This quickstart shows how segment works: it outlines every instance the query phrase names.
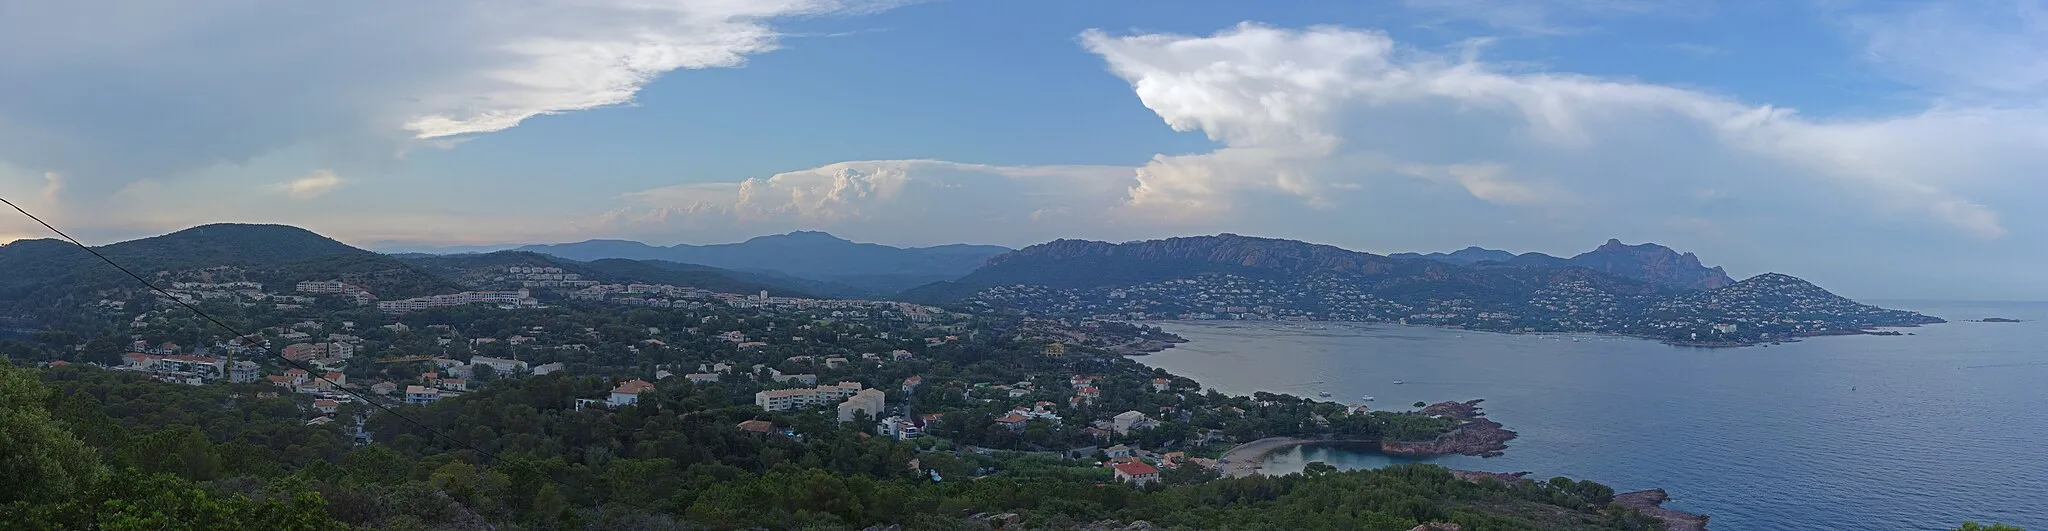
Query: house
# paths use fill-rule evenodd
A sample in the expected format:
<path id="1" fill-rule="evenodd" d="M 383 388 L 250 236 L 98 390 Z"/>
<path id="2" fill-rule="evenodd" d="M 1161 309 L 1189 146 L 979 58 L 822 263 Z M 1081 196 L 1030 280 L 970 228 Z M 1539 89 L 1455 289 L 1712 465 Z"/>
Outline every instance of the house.
<path id="1" fill-rule="evenodd" d="M 897 350 L 893 350 L 890 354 L 890 359 L 893 361 L 898 361 L 911 358 L 913 355 L 910 351 L 899 349 Z"/>
<path id="2" fill-rule="evenodd" d="M 864 414 L 871 418 L 878 416 L 886 406 L 885 394 L 877 389 L 863 389 L 847 399 L 838 406 L 838 417 L 841 423 L 853 421 L 859 414 Z"/>
<path id="3" fill-rule="evenodd" d="M 440 389 L 451 391 L 467 391 L 467 380 L 458 378 L 444 378 L 436 381 L 435 385 Z"/>
<path id="4" fill-rule="evenodd" d="M 1078 375 L 1074 375 L 1070 377 L 1070 386 L 1076 389 L 1093 386 L 1097 377 Z"/>
<path id="5" fill-rule="evenodd" d="M 285 375 L 289 380 L 294 385 L 306 382 L 310 379 L 310 374 L 302 369 L 295 368 L 286 370 Z"/>
<path id="6" fill-rule="evenodd" d="M 1133 456 L 1133 449 L 1125 445 L 1119 444 L 1106 448 L 1104 451 L 1105 456 L 1111 459 L 1128 458 Z"/>
<path id="7" fill-rule="evenodd" d="M 1116 480 L 1129 483 L 1136 487 L 1140 487 L 1159 480 L 1161 475 L 1158 469 L 1150 465 L 1140 462 L 1122 463 L 1113 466 Z"/>
<path id="8" fill-rule="evenodd" d="M 339 402 L 331 399 L 317 399 L 313 401 L 313 409 L 323 413 L 332 414 L 338 410 Z"/>
<path id="9" fill-rule="evenodd" d="M 716 383 L 720 381 L 720 374 L 716 373 L 693 373 L 685 375 L 686 379 L 694 384 Z"/>
<path id="10" fill-rule="evenodd" d="M 612 407 L 637 404 L 638 397 L 642 392 L 654 389 L 654 384 L 638 379 L 634 379 L 620 384 L 612 390 L 608 403 Z"/>
<path id="11" fill-rule="evenodd" d="M 749 433 L 758 434 L 765 434 L 772 433 L 774 429 L 774 425 L 771 421 L 763 420 L 748 420 L 740 423 L 736 426 L 738 430 Z"/>
<path id="12" fill-rule="evenodd" d="M 848 359 L 841 357 L 832 357 L 824 359 L 827 369 L 834 369 L 843 367 L 848 364 Z"/>
<path id="13" fill-rule="evenodd" d="M 1024 429 L 1029 418 L 1014 411 L 1013 411 L 997 418 L 994 422 L 1015 431 L 1020 431 Z"/>
<path id="14" fill-rule="evenodd" d="M 406 390 L 405 403 L 415 405 L 432 403 L 439 400 L 440 396 L 440 390 L 418 385 L 409 385 Z"/>
<path id="15" fill-rule="evenodd" d="M 1076 389 L 1076 397 L 1080 402 L 1088 404 L 1094 404 L 1100 399 L 1101 395 L 1100 389 L 1092 386 L 1083 386 Z"/>
<path id="16" fill-rule="evenodd" d="M 532 374 L 535 376 L 540 376 L 564 370 L 565 366 L 563 362 L 555 362 L 532 367 Z"/>
<path id="17" fill-rule="evenodd" d="M 923 382 L 921 376 L 917 375 L 913 375 L 906 378 L 901 385 L 901 390 L 906 394 L 914 392 Z"/>
<path id="18" fill-rule="evenodd" d="M 1128 435 L 1132 430 L 1152 427 L 1152 421 L 1142 413 L 1135 411 L 1128 411 L 1116 415 L 1113 419 L 1113 431 L 1119 435 Z"/>
<path id="19" fill-rule="evenodd" d="M 1171 380 L 1164 378 L 1156 378 L 1152 380 L 1152 386 L 1156 392 L 1164 392 L 1170 390 L 1171 386 Z"/>
<path id="20" fill-rule="evenodd" d="M 335 386 L 346 386 L 346 377 L 342 372 L 336 371 L 327 371 L 323 376 L 325 380 L 329 381 Z"/>

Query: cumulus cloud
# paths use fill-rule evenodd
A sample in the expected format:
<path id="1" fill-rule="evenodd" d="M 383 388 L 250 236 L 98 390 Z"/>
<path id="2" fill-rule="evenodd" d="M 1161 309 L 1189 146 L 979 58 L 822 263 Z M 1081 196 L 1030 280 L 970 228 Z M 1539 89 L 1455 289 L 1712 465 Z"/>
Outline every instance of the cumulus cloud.
<path id="1" fill-rule="evenodd" d="M 317 3 L 210 0 L 165 3 L 136 0 L 81 0 L 60 2 L 14 2 L 0 8 L 0 121 L 0 160 L 37 171 L 61 171 L 79 183 L 99 182 L 101 192 L 138 179 L 163 178 L 221 163 L 237 163 L 287 147 L 316 144 L 318 151 L 346 156 L 384 157 L 419 140 L 501 131 L 535 116 L 627 103 L 646 82 L 673 70 L 735 66 L 778 45 L 778 33 L 769 23 L 780 17 L 872 10 L 895 3 L 879 0 L 552 0 L 529 2 L 375 0 Z"/>
<path id="2" fill-rule="evenodd" d="M 1883 213 L 1925 217 L 1972 235 L 1994 237 L 2005 233 L 1997 211 L 1956 191 L 1973 178 L 2012 178 L 2015 171 L 2048 167 L 2048 124 L 2037 110 L 1943 107 L 1905 116 L 1855 120 L 1807 120 L 1794 111 L 1683 88 L 1559 73 L 1505 71 L 1471 57 L 1449 57 L 1399 46 L 1382 32 L 1333 27 L 1293 30 L 1248 23 L 1207 36 L 1083 34 L 1082 43 L 1132 86 L 1140 101 L 1176 130 L 1203 132 L 1224 146 L 1212 153 L 1158 157 L 1139 170 L 1127 202 L 1133 208 L 1161 207 L 1159 216 L 1220 213 L 1248 194 L 1281 193 L 1321 206 L 1329 184 L 1402 174 L 1457 186 L 1484 202 L 1524 206 L 1594 205 L 1628 214 L 1685 201 L 1684 190 L 1710 183 L 1754 193 L 1813 193 L 1818 202 L 1851 198 Z M 1853 210 L 1854 206 L 1830 203 L 1828 209 Z"/>
<path id="3" fill-rule="evenodd" d="M 277 185 L 276 188 L 295 200 L 308 200 L 323 195 L 344 182 L 340 177 L 330 170 L 319 170 L 305 176 Z"/>
<path id="4" fill-rule="evenodd" d="M 1097 233 L 1134 179 L 1132 168 L 1111 166 L 1001 166 L 926 160 L 851 161 L 734 182 L 675 185 L 627 194 L 622 198 L 629 206 L 605 214 L 602 221 L 620 232 L 651 234 L 748 234 L 814 228 L 873 235 L 940 234 L 967 241 L 1029 240 L 1056 233 Z"/>

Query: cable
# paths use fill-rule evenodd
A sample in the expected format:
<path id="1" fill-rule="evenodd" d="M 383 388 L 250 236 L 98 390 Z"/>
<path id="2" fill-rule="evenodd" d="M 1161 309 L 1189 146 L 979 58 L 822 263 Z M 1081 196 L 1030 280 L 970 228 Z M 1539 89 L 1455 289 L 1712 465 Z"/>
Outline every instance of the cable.
<path id="1" fill-rule="evenodd" d="M 348 389 L 316 372 L 307 366 L 264 348 L 265 353 L 324 382 L 368 404 L 457 445 L 476 452 L 498 463 L 512 465 L 552 480 L 551 475 L 523 463 L 506 459 L 455 438 L 398 412 L 393 408 L 383 405 L 356 391 Z M 139 282 L 151 290 L 173 301 L 233 335 L 239 344 L 248 336 L 181 299 L 174 296 L 133 272 L 110 259 L 4 197 L 0 197 L 0 202 L 12 208 L 78 247 Z M 228 371 L 232 372 L 233 367 L 223 367 Z"/>

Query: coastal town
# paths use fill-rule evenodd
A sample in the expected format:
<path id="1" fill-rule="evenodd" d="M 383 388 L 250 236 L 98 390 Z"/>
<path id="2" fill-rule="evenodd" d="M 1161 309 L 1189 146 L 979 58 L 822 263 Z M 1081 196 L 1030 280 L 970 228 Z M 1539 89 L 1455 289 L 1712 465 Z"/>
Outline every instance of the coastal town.
<path id="1" fill-rule="evenodd" d="M 1941 320 L 1921 315 L 1857 304 L 1790 276 L 1771 274 L 1710 290 L 1632 294 L 1605 288 L 1590 280 L 1565 280 L 1546 284 L 1522 298 L 1473 296 L 1460 298 L 1408 293 L 1393 295 L 1350 277 L 1331 275 L 1281 279 L 1212 274 L 1125 286 L 1086 288 L 1056 288 L 1032 285 L 993 286 L 973 294 L 968 303 L 990 308 L 1015 309 L 1042 316 L 1083 316 L 1099 320 L 1187 320 L 1332 321 L 1438 326 L 1509 333 L 1583 333 L 1623 335 L 1697 346 L 1739 346 L 1788 341 L 1807 336 L 1866 333 L 1877 327 L 1931 324 Z"/>

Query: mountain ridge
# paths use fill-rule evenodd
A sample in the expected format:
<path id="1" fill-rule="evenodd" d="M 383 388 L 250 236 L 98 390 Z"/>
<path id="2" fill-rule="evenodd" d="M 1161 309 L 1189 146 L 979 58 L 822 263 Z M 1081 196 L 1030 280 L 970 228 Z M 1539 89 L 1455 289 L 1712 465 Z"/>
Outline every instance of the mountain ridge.
<path id="1" fill-rule="evenodd" d="M 597 239 L 570 243 L 520 246 L 512 250 L 536 252 L 582 261 L 615 258 L 664 261 L 702 265 L 737 271 L 769 271 L 812 281 L 836 284 L 876 294 L 891 293 L 940 278 L 957 278 L 980 266 L 987 258 L 1012 250 L 992 245 L 950 244 L 925 247 L 899 247 L 850 241 L 821 231 L 799 231 L 759 236 L 741 242 L 721 244 L 657 246 L 634 241 Z"/>
<path id="2" fill-rule="evenodd" d="M 1718 282 L 1726 273 L 1698 265 L 1698 257 L 1653 244 L 1629 246 L 1613 240 L 1586 254 L 1583 261 L 1515 255 L 1526 265 L 1486 261 L 1460 266 L 1436 260 L 1396 258 L 1297 241 L 1224 234 L 1117 243 L 1061 239 L 990 258 L 985 266 L 957 280 L 923 286 L 905 293 L 906 298 L 927 303 L 955 302 L 1059 315 L 1115 315 L 1133 318 L 1270 318 L 1416 322 L 1486 330 L 1618 333 L 1688 344 L 1748 344 L 1803 336 L 1859 332 L 1873 328 L 1942 322 L 1937 318 L 1860 304 L 1784 274 L 1766 274 L 1741 282 Z"/>

